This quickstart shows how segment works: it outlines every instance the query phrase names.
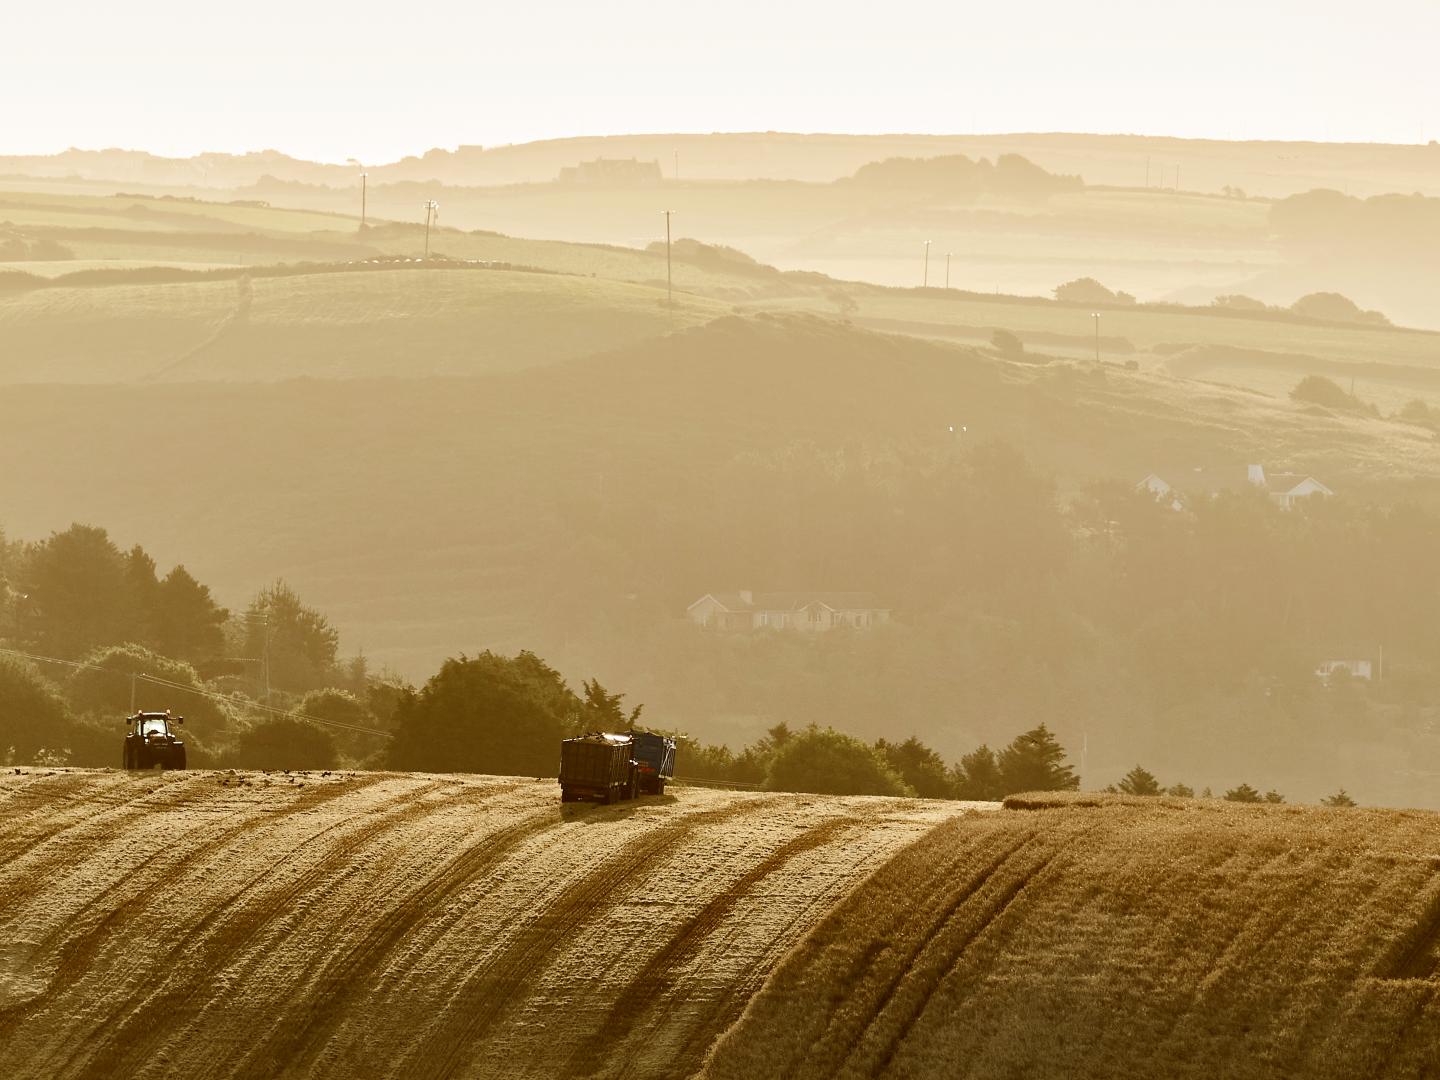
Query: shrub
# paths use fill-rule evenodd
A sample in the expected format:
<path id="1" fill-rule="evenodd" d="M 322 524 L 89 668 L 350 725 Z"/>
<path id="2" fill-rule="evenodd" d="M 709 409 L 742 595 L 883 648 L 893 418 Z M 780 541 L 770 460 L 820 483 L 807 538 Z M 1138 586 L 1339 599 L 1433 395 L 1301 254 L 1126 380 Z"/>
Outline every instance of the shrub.
<path id="1" fill-rule="evenodd" d="M 855 738 L 830 729 L 812 726 L 804 732 L 790 737 L 774 751 L 764 786 L 771 790 L 808 792 L 843 795 L 914 795 L 914 791 L 908 787 L 875 749 Z"/>
<path id="2" fill-rule="evenodd" d="M 1012 357 L 1023 355 L 1025 350 L 1023 342 L 1017 335 L 1010 331 L 1003 329 L 998 329 L 991 335 L 991 346 L 1003 356 Z"/>
<path id="3" fill-rule="evenodd" d="M 337 761 L 335 742 L 326 730 L 314 724 L 289 717 L 279 717 L 253 725 L 239 735 L 236 748 L 229 760 L 236 768 L 279 770 L 322 770 L 335 768 Z"/>

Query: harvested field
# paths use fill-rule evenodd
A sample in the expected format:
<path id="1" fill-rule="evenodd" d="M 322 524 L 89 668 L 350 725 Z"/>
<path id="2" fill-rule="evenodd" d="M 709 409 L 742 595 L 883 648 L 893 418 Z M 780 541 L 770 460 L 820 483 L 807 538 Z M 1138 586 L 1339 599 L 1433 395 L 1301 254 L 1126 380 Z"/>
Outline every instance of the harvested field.
<path id="1" fill-rule="evenodd" d="M 388 774 L 146 773 L 29 769 L 0 775 L 0 1034 L 8 1077 L 427 1077 L 682 1076 L 695 1072 L 713 1042 L 738 1016 L 780 957 L 871 871 L 933 827 L 965 811 L 963 804 L 687 790 L 608 808 L 561 806 L 553 780 Z"/>
<path id="2" fill-rule="evenodd" d="M 1341 810 L 1098 796 L 1029 796 L 994 805 L 691 790 L 612 807 L 561 807 L 551 780 L 407 774 L 154 774 L 32 769 L 0 775 L 0 1037 L 9 1077 L 693 1077 L 717 1080 L 764 1077 L 1420 1077 L 1440 1068 L 1440 817 L 1424 812 Z"/>
<path id="3" fill-rule="evenodd" d="M 1228 1077 L 1405 1078 L 1435 1075 L 1440 1066 L 1440 821 L 1433 813 L 1241 806 L 1224 802 L 1060 796 L 1011 799 L 1002 813 L 951 820 L 895 859 L 837 907 L 782 964 L 706 1063 L 705 1080 L 753 1077 Z"/>

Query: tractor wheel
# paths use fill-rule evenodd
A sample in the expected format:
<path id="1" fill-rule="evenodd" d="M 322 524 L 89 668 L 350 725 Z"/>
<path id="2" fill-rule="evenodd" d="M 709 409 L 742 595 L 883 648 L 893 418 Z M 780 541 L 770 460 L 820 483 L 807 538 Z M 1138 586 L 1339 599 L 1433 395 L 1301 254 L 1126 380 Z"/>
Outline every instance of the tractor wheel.
<path id="1" fill-rule="evenodd" d="M 182 745 L 172 757 L 171 764 L 167 767 L 179 770 L 185 770 L 187 767 L 186 750 Z"/>
<path id="2" fill-rule="evenodd" d="M 128 743 L 123 748 L 122 759 L 123 763 L 122 768 L 128 771 L 133 769 L 132 754 L 132 749 Z"/>
<path id="3" fill-rule="evenodd" d="M 665 790 L 666 782 L 664 778 L 658 778 L 655 785 L 655 795 L 663 795 Z"/>

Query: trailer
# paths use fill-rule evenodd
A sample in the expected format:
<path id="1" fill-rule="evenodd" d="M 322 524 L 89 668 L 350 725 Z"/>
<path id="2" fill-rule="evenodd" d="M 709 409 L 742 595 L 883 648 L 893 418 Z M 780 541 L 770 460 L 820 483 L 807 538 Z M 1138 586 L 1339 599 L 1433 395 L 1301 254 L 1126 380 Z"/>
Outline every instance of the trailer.
<path id="1" fill-rule="evenodd" d="M 596 732 L 561 741 L 560 782 L 563 802 L 596 801 L 606 804 L 635 797 L 638 791 L 639 767 L 633 756 L 634 745 L 631 735 Z"/>
<path id="2" fill-rule="evenodd" d="M 676 738 L 649 732 L 632 732 L 633 756 L 638 765 L 638 787 L 641 794 L 663 795 L 667 780 L 673 777 L 676 752 Z"/>

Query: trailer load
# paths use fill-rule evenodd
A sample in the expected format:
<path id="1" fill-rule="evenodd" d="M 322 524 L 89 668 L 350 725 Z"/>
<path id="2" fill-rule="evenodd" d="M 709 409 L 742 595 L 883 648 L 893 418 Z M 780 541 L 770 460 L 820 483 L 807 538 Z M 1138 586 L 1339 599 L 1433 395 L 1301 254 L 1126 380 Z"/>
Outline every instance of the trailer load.
<path id="1" fill-rule="evenodd" d="M 161 768 L 184 770 L 186 766 L 186 747 L 174 729 L 184 723 L 184 717 L 173 716 L 167 709 L 165 712 L 140 712 L 126 718 L 127 732 L 124 743 L 123 764 L 126 770 Z"/>
<path id="2" fill-rule="evenodd" d="M 632 756 L 633 744 L 632 735 L 596 732 L 561 741 L 560 781 L 563 802 L 596 801 L 606 804 L 635 797 L 638 790 L 639 766 Z"/>
<path id="3" fill-rule="evenodd" d="M 638 787 L 641 794 L 663 794 L 667 781 L 674 775 L 676 740 L 672 737 L 649 732 L 632 732 L 633 756 L 638 765 Z"/>

